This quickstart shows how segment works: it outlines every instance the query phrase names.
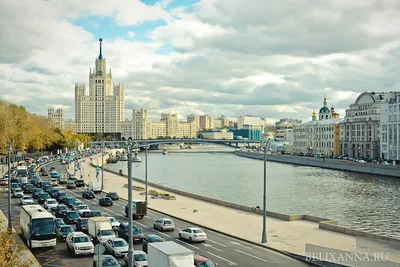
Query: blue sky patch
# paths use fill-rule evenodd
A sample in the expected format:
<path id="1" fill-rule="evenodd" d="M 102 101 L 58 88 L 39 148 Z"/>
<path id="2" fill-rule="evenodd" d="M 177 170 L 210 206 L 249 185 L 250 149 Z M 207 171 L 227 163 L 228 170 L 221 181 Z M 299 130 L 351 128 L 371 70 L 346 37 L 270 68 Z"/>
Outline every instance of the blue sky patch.
<path id="1" fill-rule="evenodd" d="M 173 48 L 171 44 L 169 43 L 167 44 L 166 44 L 161 47 L 157 50 L 154 52 L 161 55 L 167 55 L 173 52 L 174 49 Z"/>

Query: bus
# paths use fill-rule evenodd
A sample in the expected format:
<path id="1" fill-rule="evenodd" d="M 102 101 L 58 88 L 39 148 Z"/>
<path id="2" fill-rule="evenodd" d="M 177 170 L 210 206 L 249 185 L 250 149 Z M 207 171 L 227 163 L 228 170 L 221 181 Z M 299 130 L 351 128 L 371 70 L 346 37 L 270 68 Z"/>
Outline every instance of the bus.
<path id="1" fill-rule="evenodd" d="M 20 224 L 22 231 L 23 237 L 25 238 L 27 246 L 30 248 L 47 247 L 51 247 L 56 246 L 56 231 L 54 223 L 54 218 L 52 214 L 46 210 L 42 206 L 35 204 L 37 205 L 25 205 L 21 207 L 20 218 Z"/>
<path id="2" fill-rule="evenodd" d="M 28 175 L 27 166 L 25 165 L 21 165 L 17 166 L 16 170 L 17 174 L 16 176 L 19 177 L 27 177 Z"/>

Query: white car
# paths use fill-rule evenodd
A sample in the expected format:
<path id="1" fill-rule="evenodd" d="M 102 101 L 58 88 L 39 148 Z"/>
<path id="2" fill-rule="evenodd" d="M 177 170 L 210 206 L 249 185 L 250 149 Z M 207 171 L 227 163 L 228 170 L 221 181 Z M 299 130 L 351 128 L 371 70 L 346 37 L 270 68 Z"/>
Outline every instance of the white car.
<path id="1" fill-rule="evenodd" d="M 57 208 L 58 204 L 58 203 L 55 199 L 51 199 L 50 197 L 50 199 L 46 199 L 44 203 L 44 208 L 47 209 Z"/>
<path id="2" fill-rule="evenodd" d="M 153 228 L 162 231 L 170 230 L 173 231 L 175 230 L 175 226 L 173 221 L 171 219 L 165 218 L 162 218 L 155 220 L 153 224 Z"/>
<path id="3" fill-rule="evenodd" d="M 23 196 L 20 201 L 21 205 L 32 204 L 33 202 L 33 198 L 30 196 Z"/>
<path id="4" fill-rule="evenodd" d="M 90 239 L 87 235 L 82 232 L 71 232 L 67 235 L 66 239 L 67 249 L 68 251 L 72 251 L 74 255 L 81 255 L 86 254 L 84 255 L 91 254 L 89 255 L 94 254 L 94 246 Z"/>
<path id="5" fill-rule="evenodd" d="M 366 163 L 366 161 L 362 160 L 358 160 L 359 163 Z"/>
<path id="6" fill-rule="evenodd" d="M 112 228 L 114 231 L 118 231 L 119 230 L 120 222 L 113 217 L 107 217 L 110 219 Z"/>
<path id="7" fill-rule="evenodd" d="M 62 160 L 61 163 L 61 165 L 63 165 L 67 164 L 65 160 Z"/>
<path id="8" fill-rule="evenodd" d="M 118 257 L 127 255 L 128 251 L 128 243 L 122 238 L 113 238 L 108 240 L 104 243 L 104 244 L 108 252 L 112 254 L 114 257 Z"/>
<path id="9" fill-rule="evenodd" d="M 134 267 L 144 266 L 148 266 L 148 258 L 147 254 L 143 251 L 134 251 L 133 253 L 135 265 Z M 124 256 L 124 260 L 126 264 L 127 265 L 128 265 L 129 257 L 128 259 L 128 254 Z"/>
<path id="10" fill-rule="evenodd" d="M 87 206 L 89 205 L 82 204 L 81 205 L 77 205 L 76 208 L 76 209 L 81 217 L 87 217 L 91 216 L 91 211 L 89 207 Z"/>
<path id="11" fill-rule="evenodd" d="M 51 178 L 50 181 L 50 185 L 54 186 L 58 186 L 58 182 L 57 178 Z"/>
<path id="12" fill-rule="evenodd" d="M 182 229 L 179 233 L 178 235 L 180 239 L 185 239 L 189 241 L 190 242 L 202 242 L 206 240 L 207 240 L 207 236 L 205 232 L 202 229 L 194 227 L 187 227 L 189 228 Z"/>
<path id="13" fill-rule="evenodd" d="M 23 191 L 21 190 L 23 189 L 18 188 L 16 189 L 15 189 L 13 193 L 13 197 L 23 197 L 24 195 Z"/>

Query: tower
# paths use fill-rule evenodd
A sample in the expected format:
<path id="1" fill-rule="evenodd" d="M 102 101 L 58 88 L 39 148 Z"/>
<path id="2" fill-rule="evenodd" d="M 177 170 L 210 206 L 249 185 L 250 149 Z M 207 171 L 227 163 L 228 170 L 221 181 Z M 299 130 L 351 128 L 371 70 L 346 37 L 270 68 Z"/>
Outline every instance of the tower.
<path id="1" fill-rule="evenodd" d="M 324 99 L 323 106 L 319 111 L 319 120 L 330 119 L 332 119 L 332 115 L 330 110 L 327 105 L 327 99 L 325 95 Z"/>
<path id="2" fill-rule="evenodd" d="M 315 109 L 312 113 L 312 121 L 316 121 L 317 119 Z"/>

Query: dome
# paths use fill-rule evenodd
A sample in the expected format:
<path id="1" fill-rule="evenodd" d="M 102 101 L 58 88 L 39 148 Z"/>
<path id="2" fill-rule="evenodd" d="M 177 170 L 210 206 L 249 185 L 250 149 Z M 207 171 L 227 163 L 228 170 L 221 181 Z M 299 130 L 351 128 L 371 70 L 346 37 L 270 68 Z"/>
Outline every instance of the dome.
<path id="1" fill-rule="evenodd" d="M 330 113 L 330 111 L 328 107 L 322 107 L 319 111 L 319 113 Z"/>

